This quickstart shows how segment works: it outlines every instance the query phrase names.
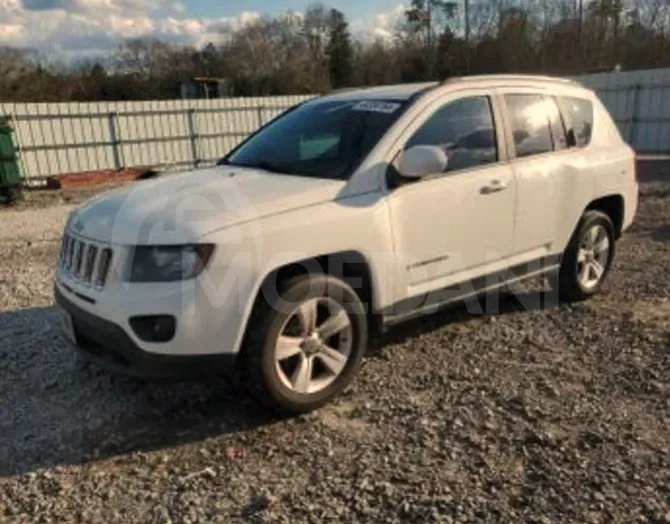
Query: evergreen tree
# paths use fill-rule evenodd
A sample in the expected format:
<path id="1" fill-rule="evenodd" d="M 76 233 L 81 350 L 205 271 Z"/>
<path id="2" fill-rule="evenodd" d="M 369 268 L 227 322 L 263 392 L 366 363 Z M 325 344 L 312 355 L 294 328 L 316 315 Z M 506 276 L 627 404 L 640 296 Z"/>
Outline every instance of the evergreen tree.
<path id="1" fill-rule="evenodd" d="M 336 9 L 331 9 L 330 36 L 326 51 L 328 58 L 328 62 L 331 84 L 333 88 L 343 87 L 349 85 L 351 81 L 353 65 L 353 48 L 351 38 L 349 31 L 349 25 L 344 14 Z"/>

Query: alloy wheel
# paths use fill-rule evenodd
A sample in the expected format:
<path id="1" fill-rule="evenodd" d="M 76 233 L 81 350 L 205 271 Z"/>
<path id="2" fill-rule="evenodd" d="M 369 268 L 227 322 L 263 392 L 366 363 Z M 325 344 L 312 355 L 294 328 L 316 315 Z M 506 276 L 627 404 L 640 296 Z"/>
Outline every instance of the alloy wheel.
<path id="1" fill-rule="evenodd" d="M 609 236 L 605 227 L 600 224 L 595 224 L 585 231 L 581 241 L 577 257 L 577 274 L 580 285 L 588 292 L 598 286 L 605 274 L 609 260 L 611 247 Z"/>
<path id="2" fill-rule="evenodd" d="M 320 297 L 306 300 L 293 310 L 285 322 L 275 345 L 275 365 L 277 373 L 284 386 L 297 394 L 314 394 L 328 387 L 343 372 L 349 359 L 353 342 L 353 327 L 351 319 L 343 306 L 330 297 Z"/>

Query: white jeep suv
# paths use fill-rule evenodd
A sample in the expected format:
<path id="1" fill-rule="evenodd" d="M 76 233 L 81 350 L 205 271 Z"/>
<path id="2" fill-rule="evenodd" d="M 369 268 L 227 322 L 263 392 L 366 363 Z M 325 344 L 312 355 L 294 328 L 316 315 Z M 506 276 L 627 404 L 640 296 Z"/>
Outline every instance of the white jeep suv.
<path id="1" fill-rule="evenodd" d="M 638 194 L 634 155 L 596 95 L 573 81 L 539 76 L 498 75 L 452 79 L 445 82 L 347 90 L 312 99 L 282 114 L 242 142 L 212 168 L 161 177 L 97 196 L 71 215 L 65 229 L 55 289 L 66 336 L 84 354 L 115 369 L 142 376 L 193 376 L 232 371 L 238 382 L 274 405 L 295 412 L 316 409 L 340 393 L 356 374 L 370 337 L 385 327 L 446 304 L 478 295 L 530 276 L 547 275 L 563 300 L 582 300 L 598 292 L 610 268 L 617 239 L 635 218 Z"/>

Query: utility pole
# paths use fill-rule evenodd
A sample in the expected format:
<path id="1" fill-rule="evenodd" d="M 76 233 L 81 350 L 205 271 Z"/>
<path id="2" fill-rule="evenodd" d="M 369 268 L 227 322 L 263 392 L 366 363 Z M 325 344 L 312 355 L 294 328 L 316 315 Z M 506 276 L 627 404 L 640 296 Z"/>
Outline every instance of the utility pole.
<path id="1" fill-rule="evenodd" d="M 431 49 L 432 39 L 432 0 L 428 0 L 426 4 L 427 10 L 427 45 L 428 49 Z"/>
<path id="2" fill-rule="evenodd" d="M 433 28 L 433 0 L 427 0 L 426 5 L 427 27 L 427 67 L 428 69 L 427 76 L 430 77 L 435 73 L 435 53 L 432 44 L 433 40 L 432 36 Z"/>
<path id="3" fill-rule="evenodd" d="M 464 0 L 465 34 L 466 58 L 466 74 L 470 74 L 470 28 L 469 5 L 469 0 Z"/>
<path id="4" fill-rule="evenodd" d="M 578 0 L 578 29 L 577 36 L 578 48 L 580 52 L 581 57 L 582 42 L 582 38 L 583 16 L 583 0 Z"/>

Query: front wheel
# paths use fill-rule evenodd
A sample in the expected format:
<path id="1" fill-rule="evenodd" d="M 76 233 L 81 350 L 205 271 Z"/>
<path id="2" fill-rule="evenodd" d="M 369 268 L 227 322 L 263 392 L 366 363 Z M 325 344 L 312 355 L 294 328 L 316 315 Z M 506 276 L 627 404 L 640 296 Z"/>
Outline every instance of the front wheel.
<path id="1" fill-rule="evenodd" d="M 561 300 L 569 302 L 584 300 L 591 297 L 599 292 L 610 270 L 614 256 L 616 236 L 612 221 L 607 215 L 599 211 L 593 210 L 584 214 L 563 256 L 556 284 Z"/>
<path id="2" fill-rule="evenodd" d="M 291 279 L 274 300 L 261 300 L 253 317 L 243 355 L 243 379 L 261 401 L 290 412 L 299 413 L 313 410 L 322 406 L 344 390 L 354 377 L 359 367 L 367 345 L 368 332 L 365 308 L 356 292 L 344 281 L 330 275 L 304 275 Z"/>

